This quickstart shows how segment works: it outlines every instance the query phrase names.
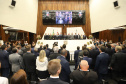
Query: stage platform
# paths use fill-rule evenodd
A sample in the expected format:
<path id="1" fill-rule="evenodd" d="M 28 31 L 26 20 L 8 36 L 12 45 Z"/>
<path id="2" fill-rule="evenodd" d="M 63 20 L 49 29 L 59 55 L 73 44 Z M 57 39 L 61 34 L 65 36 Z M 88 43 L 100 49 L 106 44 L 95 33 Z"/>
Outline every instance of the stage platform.
<path id="1" fill-rule="evenodd" d="M 52 49 L 54 42 L 58 42 L 58 47 L 61 48 L 59 47 L 65 43 L 67 44 L 66 47 L 66 49 L 70 51 L 70 54 L 73 54 L 76 49 L 77 51 L 77 46 L 80 46 L 80 49 L 82 49 L 82 46 L 85 44 L 87 44 L 87 47 L 89 47 L 93 45 L 94 45 L 92 41 L 92 39 L 87 39 L 83 40 L 37 40 L 36 47 L 39 48 L 41 43 L 44 45 L 48 44 L 50 46 L 48 47 Z"/>

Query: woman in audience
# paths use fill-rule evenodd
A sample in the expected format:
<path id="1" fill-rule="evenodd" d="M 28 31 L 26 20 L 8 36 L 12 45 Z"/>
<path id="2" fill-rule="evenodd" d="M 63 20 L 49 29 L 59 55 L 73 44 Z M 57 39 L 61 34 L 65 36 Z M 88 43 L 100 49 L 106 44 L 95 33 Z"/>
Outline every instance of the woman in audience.
<path id="1" fill-rule="evenodd" d="M 10 84 L 28 84 L 26 74 L 24 70 L 20 69 L 19 71 L 14 74 L 10 80 Z"/>
<path id="2" fill-rule="evenodd" d="M 36 66 L 38 77 L 40 80 L 40 81 L 45 79 L 50 76 L 49 75 L 49 74 L 47 70 L 48 60 L 46 56 L 46 54 L 44 50 L 41 50 L 38 57 L 37 56 L 36 62 Z"/>

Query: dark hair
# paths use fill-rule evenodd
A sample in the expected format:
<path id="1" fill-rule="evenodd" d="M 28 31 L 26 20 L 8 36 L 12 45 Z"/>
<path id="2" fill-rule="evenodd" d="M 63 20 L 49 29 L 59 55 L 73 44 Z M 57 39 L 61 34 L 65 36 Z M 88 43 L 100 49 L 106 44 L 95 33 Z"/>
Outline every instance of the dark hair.
<path id="1" fill-rule="evenodd" d="M 26 77 L 26 74 L 24 70 L 21 69 L 13 75 L 10 80 L 10 84 L 28 84 Z"/>
<path id="2" fill-rule="evenodd" d="M 89 54 L 88 50 L 84 50 L 83 53 L 84 56 L 89 56 Z"/>
<path id="3" fill-rule="evenodd" d="M 82 50 L 85 50 L 86 48 L 86 46 L 82 46 Z"/>
<path id="4" fill-rule="evenodd" d="M 24 45 L 26 44 L 22 44 L 22 47 L 26 46 Z"/>
<path id="5" fill-rule="evenodd" d="M 3 49 L 4 51 L 7 46 L 6 45 L 2 45 L 1 47 L 2 51 Z"/>
<path id="6" fill-rule="evenodd" d="M 48 48 L 48 44 L 46 44 L 47 49 Z"/>
<path id="7" fill-rule="evenodd" d="M 80 50 L 80 48 L 81 47 L 77 46 L 77 50 Z"/>
<path id="8" fill-rule="evenodd" d="M 31 45 L 27 45 L 26 48 L 27 52 L 28 51 L 31 49 Z"/>
<path id="9" fill-rule="evenodd" d="M 66 46 L 67 45 L 63 44 L 63 48 L 66 48 Z"/>
<path id="10" fill-rule="evenodd" d="M 111 48 L 111 45 L 110 44 L 106 44 L 107 47 L 110 48 Z"/>
<path id="11" fill-rule="evenodd" d="M 100 50 L 103 52 L 105 52 L 106 49 L 105 46 L 100 46 Z"/>
<path id="12" fill-rule="evenodd" d="M 16 47 L 15 49 L 14 47 L 12 50 L 12 53 L 16 53 L 17 51 Z"/>
<path id="13" fill-rule="evenodd" d="M 48 47 L 45 45 L 44 48 L 45 49 Z"/>

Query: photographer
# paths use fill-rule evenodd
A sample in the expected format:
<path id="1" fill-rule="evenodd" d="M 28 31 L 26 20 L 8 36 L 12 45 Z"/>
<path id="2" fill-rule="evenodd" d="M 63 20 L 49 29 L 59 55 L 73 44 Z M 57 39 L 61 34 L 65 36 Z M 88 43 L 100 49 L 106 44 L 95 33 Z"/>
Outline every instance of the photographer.
<path id="1" fill-rule="evenodd" d="M 87 61 L 85 60 L 81 60 L 80 65 L 79 65 L 77 70 L 73 71 L 70 75 L 70 79 L 74 80 L 73 81 L 73 84 L 95 84 L 98 78 L 97 73 L 91 70 L 89 70 L 89 66 Z"/>

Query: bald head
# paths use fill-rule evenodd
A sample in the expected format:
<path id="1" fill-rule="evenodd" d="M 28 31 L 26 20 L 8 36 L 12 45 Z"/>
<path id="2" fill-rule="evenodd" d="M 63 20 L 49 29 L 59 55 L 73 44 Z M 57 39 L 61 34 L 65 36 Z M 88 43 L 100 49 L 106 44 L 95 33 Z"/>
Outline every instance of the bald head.
<path id="1" fill-rule="evenodd" d="M 80 64 L 80 68 L 84 71 L 87 71 L 89 67 L 88 62 L 85 60 L 81 60 Z"/>

